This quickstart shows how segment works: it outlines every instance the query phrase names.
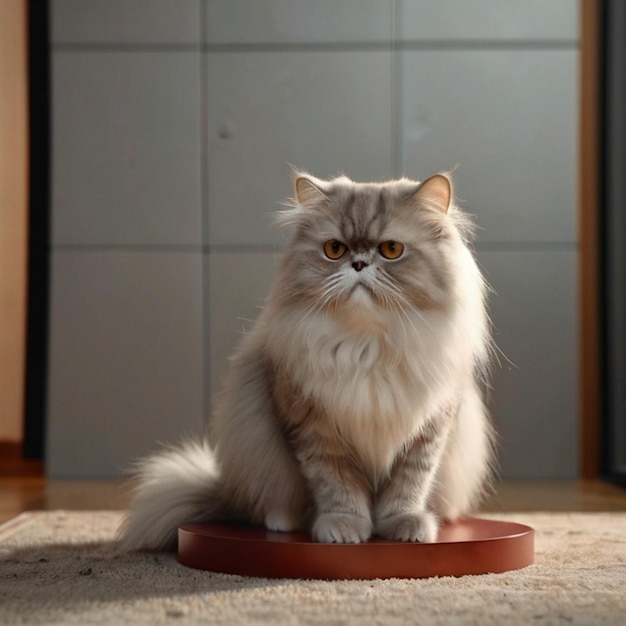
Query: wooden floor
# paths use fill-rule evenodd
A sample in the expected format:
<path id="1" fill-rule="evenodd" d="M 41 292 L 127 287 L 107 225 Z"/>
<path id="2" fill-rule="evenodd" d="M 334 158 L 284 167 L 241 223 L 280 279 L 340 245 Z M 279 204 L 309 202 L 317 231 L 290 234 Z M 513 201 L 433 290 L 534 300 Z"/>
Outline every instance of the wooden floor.
<path id="1" fill-rule="evenodd" d="M 0 477 L 0 524 L 24 511 L 61 509 L 70 510 L 123 510 L 129 505 L 129 494 L 124 484 L 119 481 L 48 481 L 39 476 Z M 484 512 L 548 511 L 626 511 L 626 489 L 602 482 L 582 482 L 505 482 L 496 486 L 496 493 L 481 507 Z"/>

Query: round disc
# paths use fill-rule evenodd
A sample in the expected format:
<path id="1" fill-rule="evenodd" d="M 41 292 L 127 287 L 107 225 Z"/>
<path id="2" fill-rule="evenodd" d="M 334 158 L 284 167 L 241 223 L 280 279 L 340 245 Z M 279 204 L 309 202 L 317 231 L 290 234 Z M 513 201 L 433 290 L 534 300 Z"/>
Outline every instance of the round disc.
<path id="1" fill-rule="evenodd" d="M 434 576 L 460 576 L 470 574 L 498 573 L 528 566 L 534 562 L 534 531 L 531 527 L 512 522 L 489 520 L 468 517 L 442 526 L 436 543 L 412 543 L 389 541 L 374 538 L 363 544 L 327 544 L 313 542 L 308 533 L 277 533 L 258 528 L 225 524 L 186 524 L 178 528 L 178 557 L 180 563 L 190 567 L 222 573 L 275 578 L 328 579 L 424 578 Z"/>

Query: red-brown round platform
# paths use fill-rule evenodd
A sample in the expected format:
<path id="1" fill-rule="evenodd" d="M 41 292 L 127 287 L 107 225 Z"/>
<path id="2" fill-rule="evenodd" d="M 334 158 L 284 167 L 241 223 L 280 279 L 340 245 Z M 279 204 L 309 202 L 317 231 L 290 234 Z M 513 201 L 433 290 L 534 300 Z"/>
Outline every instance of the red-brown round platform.
<path id="1" fill-rule="evenodd" d="M 408 543 L 374 539 L 362 544 L 326 544 L 313 542 L 309 534 L 303 533 L 279 533 L 257 528 L 222 524 L 185 524 L 178 529 L 178 555 L 180 563 L 189 567 L 222 573 L 275 578 L 328 579 L 425 578 L 435 576 L 461 576 L 471 574 L 499 573 L 524 567 L 534 563 L 534 531 L 531 527 L 517 523 L 473 518 L 465 518 L 442 526 L 436 543 Z"/>

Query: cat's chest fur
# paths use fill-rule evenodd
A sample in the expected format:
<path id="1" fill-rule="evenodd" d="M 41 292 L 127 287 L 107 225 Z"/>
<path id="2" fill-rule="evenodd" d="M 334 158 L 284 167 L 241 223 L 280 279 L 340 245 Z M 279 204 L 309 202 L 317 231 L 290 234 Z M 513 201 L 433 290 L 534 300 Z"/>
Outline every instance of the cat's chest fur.
<path id="1" fill-rule="evenodd" d="M 285 320 L 270 333 L 270 348 L 286 367 L 283 371 L 290 377 L 294 388 L 322 414 L 327 426 L 349 444 L 363 463 L 376 473 L 387 471 L 400 450 L 417 434 L 433 413 L 449 401 L 449 387 L 446 382 L 450 364 L 446 362 L 446 333 L 436 320 L 390 318 L 382 322 L 344 324 L 329 314 L 314 314 L 296 322 Z"/>

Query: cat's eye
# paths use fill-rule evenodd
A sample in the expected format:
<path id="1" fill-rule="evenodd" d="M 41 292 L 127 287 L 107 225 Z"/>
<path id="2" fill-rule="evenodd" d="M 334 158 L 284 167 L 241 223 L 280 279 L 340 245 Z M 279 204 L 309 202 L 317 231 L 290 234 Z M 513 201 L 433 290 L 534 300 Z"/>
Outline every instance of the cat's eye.
<path id="1" fill-rule="evenodd" d="M 337 240 L 328 240 L 324 245 L 324 252 L 327 257 L 332 260 L 338 260 L 344 255 L 348 248 L 344 244 Z"/>
<path id="2" fill-rule="evenodd" d="M 393 260 L 399 258 L 402 254 L 404 250 L 404 245 L 399 242 L 390 240 L 392 241 L 386 241 L 382 243 L 378 246 L 378 250 L 381 255 L 386 259 Z"/>

